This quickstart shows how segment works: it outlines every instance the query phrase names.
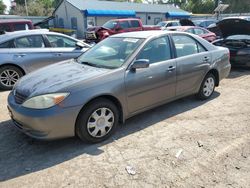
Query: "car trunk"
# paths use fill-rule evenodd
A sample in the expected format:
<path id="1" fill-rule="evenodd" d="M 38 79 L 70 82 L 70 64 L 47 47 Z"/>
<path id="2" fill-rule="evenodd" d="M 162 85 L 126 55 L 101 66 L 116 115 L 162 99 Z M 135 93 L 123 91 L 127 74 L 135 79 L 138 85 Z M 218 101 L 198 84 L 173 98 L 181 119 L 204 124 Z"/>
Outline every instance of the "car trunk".
<path id="1" fill-rule="evenodd" d="M 220 29 L 221 35 L 224 38 L 229 37 L 227 36 L 238 35 L 250 35 L 250 21 L 249 21 L 242 19 L 235 18 L 231 19 L 225 19 L 217 23 L 217 27 Z"/>

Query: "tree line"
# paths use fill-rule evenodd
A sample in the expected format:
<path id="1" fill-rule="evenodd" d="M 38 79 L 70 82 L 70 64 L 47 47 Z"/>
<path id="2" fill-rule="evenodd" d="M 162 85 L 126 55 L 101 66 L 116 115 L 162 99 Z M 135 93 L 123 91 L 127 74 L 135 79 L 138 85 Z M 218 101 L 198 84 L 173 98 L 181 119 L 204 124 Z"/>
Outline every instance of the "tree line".
<path id="1" fill-rule="evenodd" d="M 229 4 L 229 8 L 224 12 L 227 13 L 248 13 L 250 9 L 250 0 L 110 0 L 108 1 L 125 2 L 131 1 L 130 2 L 142 3 L 144 2 L 158 4 L 173 4 L 183 9 L 184 10 L 194 13 L 205 14 L 209 14 L 213 13 L 213 11 L 218 4 L 220 1 L 220 3 Z M 60 2 L 62 0 L 26 0 L 27 2 L 28 11 L 28 15 L 33 16 L 50 16 L 55 8 Z M 24 15 L 26 15 L 25 2 L 25 0 L 15 0 L 16 4 L 16 6 L 11 8 L 9 14 Z M 6 7 L 3 2 L 3 0 L 0 0 L 0 14 L 3 14 L 6 9 Z"/>

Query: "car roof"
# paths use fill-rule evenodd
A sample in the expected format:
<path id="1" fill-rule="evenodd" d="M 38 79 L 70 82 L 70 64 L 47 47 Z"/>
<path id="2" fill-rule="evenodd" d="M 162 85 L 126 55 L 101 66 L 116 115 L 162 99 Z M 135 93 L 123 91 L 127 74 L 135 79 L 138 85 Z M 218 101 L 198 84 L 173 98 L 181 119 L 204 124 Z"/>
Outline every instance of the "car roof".
<path id="1" fill-rule="evenodd" d="M 0 19 L 0 23 L 25 23 L 23 22 L 28 23 L 26 22 L 32 23 L 31 20 L 23 19 Z"/>
<path id="2" fill-rule="evenodd" d="M 216 19 L 195 19 L 191 21 L 198 21 L 202 22 L 211 21 L 216 21 Z"/>
<path id="3" fill-rule="evenodd" d="M 51 32 L 47 29 L 36 29 L 34 30 L 24 30 L 20 31 L 8 32 L 6 34 L 0 35 L 0 43 L 3 42 L 19 37 L 28 35 L 32 35 L 41 34 L 39 35 L 48 34 L 54 34 L 58 35 L 65 36 L 64 34 L 53 32 Z M 77 40 L 77 39 L 70 37 L 71 38 L 75 40 Z"/>
<path id="4" fill-rule="evenodd" d="M 153 30 L 151 31 L 144 31 L 130 32 L 118 34 L 110 36 L 110 37 L 114 37 L 115 39 L 115 37 L 130 38 L 139 38 L 144 39 L 153 37 L 162 35 L 170 33 L 184 33 L 182 32 L 171 31 L 161 30 Z"/>
<path id="5" fill-rule="evenodd" d="M 172 29 L 183 29 L 183 30 L 191 28 L 198 28 L 200 27 L 192 26 L 172 26 L 167 28 Z"/>
<path id="6" fill-rule="evenodd" d="M 175 22 L 179 22 L 179 20 L 169 20 L 167 21 L 161 21 L 161 23 L 168 23 Z"/>
<path id="7" fill-rule="evenodd" d="M 124 21 L 137 20 L 141 20 L 137 18 L 124 18 L 118 19 L 120 18 L 116 19 L 112 19 L 111 21 Z"/>

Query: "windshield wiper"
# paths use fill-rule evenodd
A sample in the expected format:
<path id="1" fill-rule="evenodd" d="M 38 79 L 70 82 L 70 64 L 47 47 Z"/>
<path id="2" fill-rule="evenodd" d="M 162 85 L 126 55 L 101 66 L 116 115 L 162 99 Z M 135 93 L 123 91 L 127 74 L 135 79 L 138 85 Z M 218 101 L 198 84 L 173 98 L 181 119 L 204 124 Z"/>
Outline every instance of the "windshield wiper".
<path id="1" fill-rule="evenodd" d="M 88 65 L 93 67 L 97 67 L 97 65 L 89 62 L 83 62 L 85 61 L 81 62 L 81 64 L 83 64 Z"/>

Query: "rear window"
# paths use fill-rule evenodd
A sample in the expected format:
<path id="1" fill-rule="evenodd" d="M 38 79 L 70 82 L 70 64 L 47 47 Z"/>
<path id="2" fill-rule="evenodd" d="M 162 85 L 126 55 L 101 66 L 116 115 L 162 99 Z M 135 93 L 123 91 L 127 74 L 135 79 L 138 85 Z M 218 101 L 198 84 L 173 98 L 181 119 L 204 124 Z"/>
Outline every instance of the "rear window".
<path id="1" fill-rule="evenodd" d="M 30 28 L 28 24 L 24 23 L 15 23 L 14 25 L 14 29 L 15 31 L 24 30 L 29 30 Z"/>

